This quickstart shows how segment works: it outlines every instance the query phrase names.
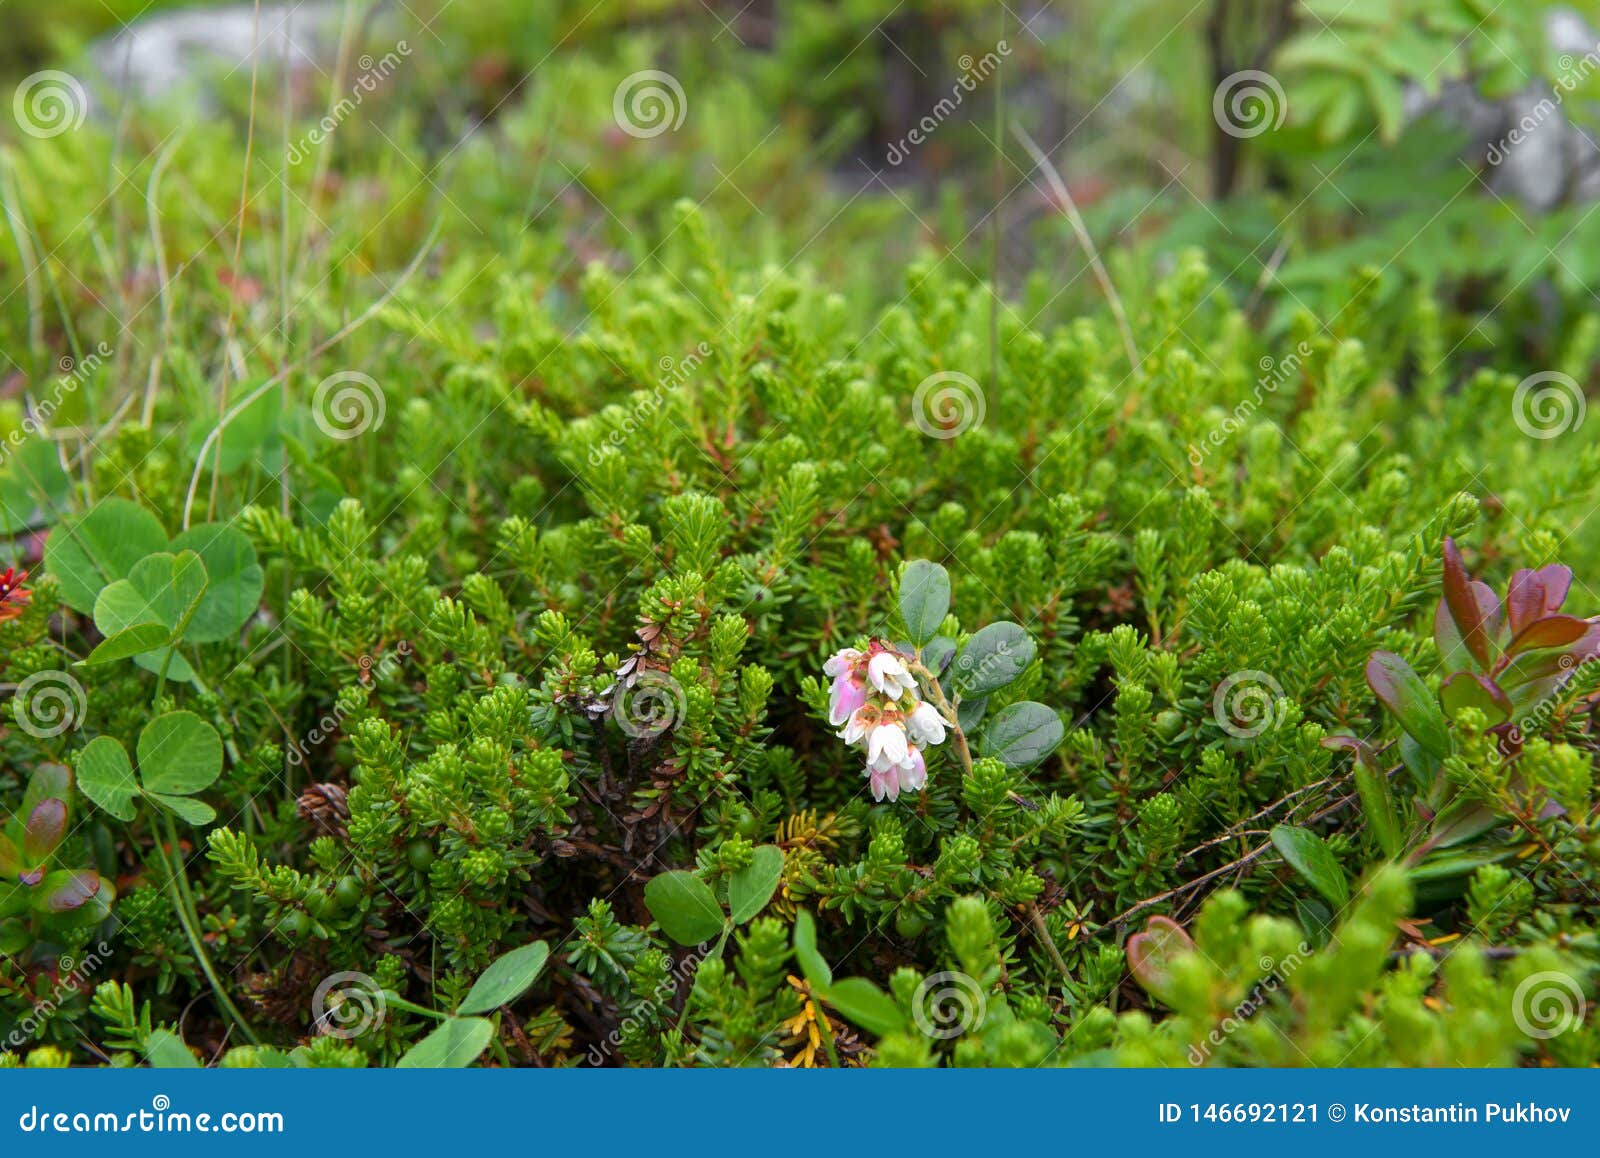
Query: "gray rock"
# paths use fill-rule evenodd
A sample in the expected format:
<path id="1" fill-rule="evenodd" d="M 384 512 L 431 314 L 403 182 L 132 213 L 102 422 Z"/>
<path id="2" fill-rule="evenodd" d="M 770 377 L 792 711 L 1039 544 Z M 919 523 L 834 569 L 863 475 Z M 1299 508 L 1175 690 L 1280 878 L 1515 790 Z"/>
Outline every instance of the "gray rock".
<path id="1" fill-rule="evenodd" d="M 258 20 L 253 3 L 175 11 L 142 18 L 115 34 L 92 44 L 88 51 L 89 61 L 107 87 L 132 98 L 146 100 L 165 99 L 191 90 L 206 105 L 208 83 L 250 66 L 254 56 L 262 69 L 281 70 L 286 48 L 291 72 L 329 72 L 337 49 L 343 5 L 333 0 L 302 0 L 298 3 L 263 5 Z"/>

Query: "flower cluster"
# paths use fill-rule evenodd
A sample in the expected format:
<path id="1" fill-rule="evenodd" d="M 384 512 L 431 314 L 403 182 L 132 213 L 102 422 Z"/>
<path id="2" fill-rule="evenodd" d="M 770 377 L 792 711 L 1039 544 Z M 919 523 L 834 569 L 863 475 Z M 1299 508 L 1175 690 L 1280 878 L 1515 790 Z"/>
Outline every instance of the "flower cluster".
<path id="1" fill-rule="evenodd" d="M 901 791 L 919 791 L 926 785 L 925 747 L 943 743 L 947 723 L 933 704 L 919 699 L 917 682 L 901 657 L 882 643 L 874 640 L 866 651 L 844 648 L 825 661 L 824 671 L 833 681 L 830 697 L 830 724 L 843 727 L 838 735 L 848 743 L 862 745 L 867 757 L 866 773 L 875 800 L 896 800 Z"/>

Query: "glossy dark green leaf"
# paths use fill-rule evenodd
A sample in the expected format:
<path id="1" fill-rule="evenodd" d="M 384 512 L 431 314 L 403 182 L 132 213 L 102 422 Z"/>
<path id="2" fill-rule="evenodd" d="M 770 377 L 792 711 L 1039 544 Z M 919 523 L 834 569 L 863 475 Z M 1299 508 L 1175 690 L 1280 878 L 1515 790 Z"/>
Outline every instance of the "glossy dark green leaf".
<path id="1" fill-rule="evenodd" d="M 27 815 L 42 800 L 52 798 L 70 802 L 72 783 L 72 772 L 64 765 L 52 763 L 42 763 L 35 767 L 30 777 L 18 815 Z"/>
<path id="2" fill-rule="evenodd" d="M 900 588 L 900 610 L 909 634 L 911 643 L 919 648 L 934 639 L 949 610 L 951 589 L 949 576 L 944 567 L 926 560 L 915 560 L 907 563 L 901 575 Z"/>
<path id="3" fill-rule="evenodd" d="M 1353 756 L 1353 777 L 1368 825 L 1384 854 L 1391 858 L 1397 857 L 1404 847 L 1404 836 L 1398 813 L 1390 790 L 1389 779 L 1370 745 L 1353 736 L 1335 735 L 1324 739 L 1321 744 L 1328 749 L 1350 751 Z"/>
<path id="4" fill-rule="evenodd" d="M 1011 683 L 1027 669 L 1035 654 L 1035 645 L 1024 629 L 1015 623 L 1001 622 L 986 626 L 973 635 L 959 653 L 952 668 L 954 687 L 963 698 L 985 696 Z"/>
<path id="5" fill-rule="evenodd" d="M 1045 758 L 1060 742 L 1064 734 L 1064 727 L 1057 713 L 1045 705 L 1030 700 L 1008 705 L 992 717 L 983 728 L 980 749 L 983 755 L 998 758 L 1010 767 L 1028 767 Z"/>

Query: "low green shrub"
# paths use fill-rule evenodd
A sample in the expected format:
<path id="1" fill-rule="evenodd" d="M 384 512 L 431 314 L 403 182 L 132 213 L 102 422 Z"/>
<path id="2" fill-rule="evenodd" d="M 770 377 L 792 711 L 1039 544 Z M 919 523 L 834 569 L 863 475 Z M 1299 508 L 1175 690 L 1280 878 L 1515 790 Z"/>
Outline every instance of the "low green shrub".
<path id="1" fill-rule="evenodd" d="M 1109 318 L 1042 327 L 941 261 L 914 263 L 899 299 L 864 318 L 812 273 L 745 260 L 712 220 L 680 206 L 656 257 L 625 279 L 591 266 L 571 331 L 526 273 L 502 281 L 488 322 L 432 285 L 403 288 L 351 347 L 234 394 L 228 422 L 159 408 L 152 426 L 128 420 L 72 467 L 24 439 L 3 478 L 7 525 L 45 547 L 0 633 L 17 726 L 5 729 L 9 874 L 38 872 L 47 796 L 80 820 L 45 855 L 96 901 L 68 919 L 2 885 L 0 995 L 13 1063 L 177 1061 L 188 1046 L 224 1064 L 747 1064 L 1592 1064 L 1600 1045 L 1583 1007 L 1596 957 L 1592 631 L 1597 541 L 1580 533 L 1600 469 L 1592 427 L 1528 437 L 1515 375 L 1476 369 L 1459 382 L 1419 297 L 1406 350 L 1382 355 L 1362 342 L 1365 316 L 1299 317 L 1267 346 L 1191 254 L 1130 311 L 1138 368 Z M 1571 565 L 1570 616 L 1514 578 L 1503 632 L 1466 571 L 1495 580 Z M 1501 646 L 1550 660 L 1542 685 L 1497 715 Z M 886 734 L 836 735 L 860 707 Z"/>

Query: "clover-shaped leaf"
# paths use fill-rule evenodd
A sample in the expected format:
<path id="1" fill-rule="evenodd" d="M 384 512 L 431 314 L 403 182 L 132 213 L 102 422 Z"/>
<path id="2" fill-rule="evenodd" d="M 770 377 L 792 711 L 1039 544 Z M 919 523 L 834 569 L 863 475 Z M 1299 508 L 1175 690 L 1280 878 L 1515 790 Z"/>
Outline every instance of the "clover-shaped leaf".
<path id="1" fill-rule="evenodd" d="M 204 524 L 192 528 L 173 539 L 169 549 L 175 552 L 193 551 L 199 555 L 209 580 L 184 637 L 190 643 L 218 642 L 234 636 L 257 610 L 263 590 L 264 576 L 249 536 L 236 528 L 222 524 Z"/>
<path id="2" fill-rule="evenodd" d="M 156 516 L 135 502 L 110 497 L 81 515 L 63 522 L 51 532 L 44 552 L 45 569 L 56 578 L 63 603 L 80 613 L 91 614 L 102 590 L 109 584 L 127 577 L 139 560 L 167 548 L 167 535 Z"/>
<path id="3" fill-rule="evenodd" d="M 143 795 L 192 824 L 205 824 L 216 818 L 213 808 L 191 797 L 214 784 L 222 769 L 222 743 L 215 729 L 192 712 L 178 710 L 156 718 L 142 730 L 137 746 L 138 776 L 122 744 L 114 738 L 101 736 L 87 746 L 78 758 L 78 785 L 87 797 L 103 810 L 126 823 L 135 817 L 137 798 Z"/>
<path id="4" fill-rule="evenodd" d="M 171 679 L 192 681 L 194 673 L 183 657 L 166 653 L 183 640 L 209 583 L 204 563 L 196 552 L 187 550 L 180 553 L 156 552 L 138 561 L 127 577 L 108 584 L 99 594 L 94 607 L 95 624 L 109 643 L 116 642 L 115 652 L 127 652 L 138 643 L 156 638 L 151 626 L 166 628 L 167 640 L 149 651 L 132 653 L 135 663 L 155 672 L 166 668 Z"/>

